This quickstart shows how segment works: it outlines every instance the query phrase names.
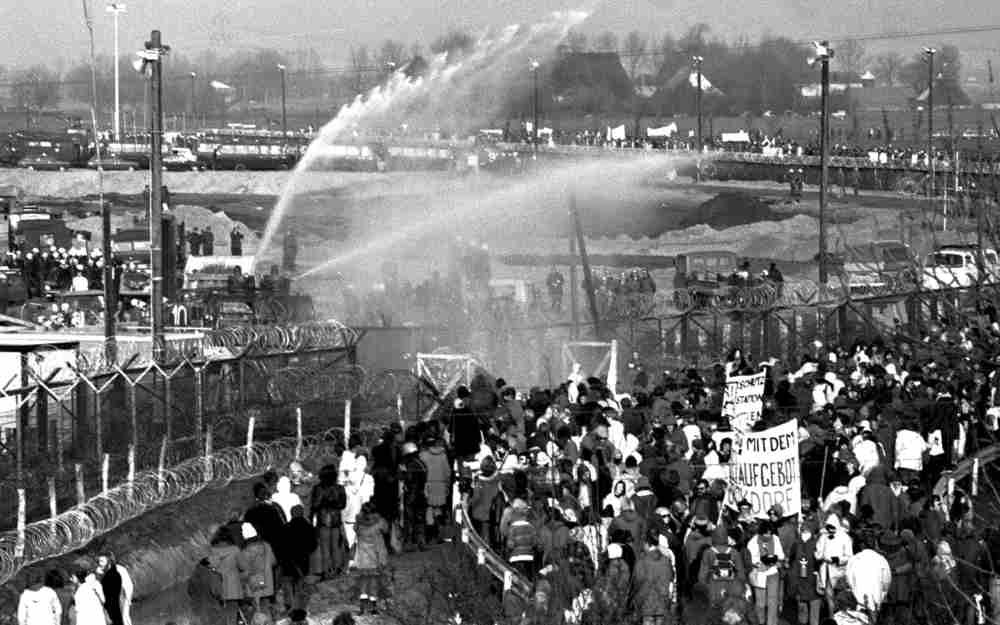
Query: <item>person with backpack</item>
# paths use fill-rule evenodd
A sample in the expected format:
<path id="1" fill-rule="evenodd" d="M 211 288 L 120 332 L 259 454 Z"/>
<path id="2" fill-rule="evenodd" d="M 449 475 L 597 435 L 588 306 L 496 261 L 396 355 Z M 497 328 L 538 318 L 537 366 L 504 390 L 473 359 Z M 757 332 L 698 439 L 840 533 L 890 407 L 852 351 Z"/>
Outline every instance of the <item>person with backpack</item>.
<path id="1" fill-rule="evenodd" d="M 343 547 L 342 512 L 346 505 L 346 492 L 343 486 L 338 483 L 338 467 L 334 465 L 326 465 L 319 471 L 319 483 L 314 486 L 310 495 L 312 523 L 316 530 L 318 548 L 314 551 L 316 555 L 311 561 L 313 573 L 326 580 L 341 574 L 345 567 L 346 560 Z"/>
<path id="2" fill-rule="evenodd" d="M 652 529 L 645 534 L 645 550 L 636 565 L 633 577 L 634 607 L 635 611 L 642 619 L 642 625 L 666 625 L 675 608 L 676 594 L 676 571 L 671 551 L 662 551 L 659 546 L 659 531 Z"/>
<path id="3" fill-rule="evenodd" d="M 235 545 L 228 531 L 219 531 L 211 542 L 211 552 L 207 559 L 207 567 L 200 572 L 207 576 L 210 583 L 210 592 L 216 601 L 222 604 L 226 625 L 236 625 L 239 605 L 244 597 L 243 587 L 239 565 L 240 548 Z"/>
<path id="4" fill-rule="evenodd" d="M 726 598 L 742 594 L 745 587 L 746 574 L 743 558 L 733 546 L 734 542 L 724 528 L 720 527 L 713 532 L 710 545 L 705 548 L 702 553 L 702 560 L 699 571 L 698 582 L 708 590 L 710 605 L 721 605 Z"/>
<path id="5" fill-rule="evenodd" d="M 310 557 L 317 545 L 317 538 L 315 529 L 306 518 L 303 506 L 297 505 L 291 509 L 291 519 L 284 529 L 285 534 L 282 541 L 285 546 L 279 565 L 281 586 L 286 610 L 305 608 L 304 581 L 309 572 Z"/>
<path id="6" fill-rule="evenodd" d="M 277 561 L 270 545 L 260 537 L 252 524 L 244 523 L 242 530 L 245 545 L 243 549 L 237 556 L 237 565 L 241 574 L 244 590 L 244 596 L 252 601 L 255 612 L 269 612 L 275 591 L 274 578 L 274 569 Z"/>
<path id="7" fill-rule="evenodd" d="M 757 536 L 750 539 L 747 545 L 752 567 L 748 577 L 754 595 L 758 624 L 763 625 L 777 625 L 778 617 L 782 601 L 779 590 L 780 586 L 780 570 L 784 563 L 785 557 L 781 544 L 775 535 L 771 521 L 763 521 L 758 525 Z"/>
<path id="8" fill-rule="evenodd" d="M 422 461 L 417 444 L 410 440 L 402 445 L 403 471 L 402 477 L 403 487 L 404 521 L 403 542 L 405 549 L 416 549 L 423 550 L 425 546 L 425 527 L 427 511 L 427 497 L 426 493 L 427 475 L 427 468 Z"/>

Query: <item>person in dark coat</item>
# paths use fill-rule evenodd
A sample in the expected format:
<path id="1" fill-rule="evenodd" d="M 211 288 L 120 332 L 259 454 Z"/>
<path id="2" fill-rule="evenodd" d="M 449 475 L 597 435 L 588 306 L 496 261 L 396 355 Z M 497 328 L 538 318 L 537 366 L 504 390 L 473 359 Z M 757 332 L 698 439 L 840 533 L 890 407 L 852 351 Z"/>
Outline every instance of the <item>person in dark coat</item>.
<path id="1" fill-rule="evenodd" d="M 203 229 L 201 234 L 202 254 L 204 256 L 210 256 L 214 255 L 214 234 L 210 228 L 207 227 Z"/>
<path id="2" fill-rule="evenodd" d="M 910 549 L 896 532 L 888 531 L 880 538 L 879 545 L 882 553 L 889 565 L 892 573 L 890 585 L 882 606 L 882 610 L 887 622 L 898 623 L 902 625 L 907 625 L 912 622 L 913 614 L 911 604 L 914 598 L 916 587 L 916 563 Z"/>
<path id="3" fill-rule="evenodd" d="M 378 514 L 390 524 L 399 516 L 399 488 L 398 473 L 401 460 L 400 448 L 397 441 L 402 428 L 396 423 L 396 429 L 390 428 L 383 432 L 382 441 L 372 449 L 374 493 L 373 500 Z"/>
<path id="4" fill-rule="evenodd" d="M 114 563 L 107 560 L 98 563 L 97 576 L 100 581 L 105 598 L 104 605 L 110 625 L 123 625 L 123 615 L 120 599 L 123 588 L 123 580 Z"/>
<path id="5" fill-rule="evenodd" d="M 309 573 L 310 557 L 317 547 L 317 541 L 315 529 L 305 517 L 305 511 L 302 505 L 295 505 L 291 510 L 292 518 L 283 529 L 282 543 L 284 547 L 281 558 L 278 563 L 280 570 L 280 584 L 283 591 L 286 610 L 305 608 L 305 598 L 303 590 L 304 580 Z"/>
<path id="6" fill-rule="evenodd" d="M 474 456 L 479 452 L 482 439 L 482 432 L 480 422 L 470 406 L 470 392 L 464 387 L 459 387 L 455 403 L 450 413 L 450 423 L 449 430 L 451 434 L 452 450 L 457 459 L 464 459 Z"/>
<path id="7" fill-rule="evenodd" d="M 419 447 L 414 443 L 410 441 L 403 444 L 402 450 L 404 469 L 402 476 L 404 490 L 403 494 L 404 512 L 404 546 L 408 548 L 424 549 L 426 543 L 425 532 L 425 527 L 428 502 L 426 491 L 427 481 L 427 468 L 420 456 Z"/>
<path id="8" fill-rule="evenodd" d="M 647 532 L 645 541 L 646 549 L 637 562 L 633 576 L 633 598 L 635 611 L 645 625 L 664 625 L 673 613 L 676 596 L 676 570 L 671 551 L 664 553 L 659 547 L 659 533 L 655 530 Z"/>
<path id="9" fill-rule="evenodd" d="M 258 536 L 269 544 L 277 556 L 281 549 L 281 540 L 285 523 L 284 514 L 279 506 L 270 501 L 270 490 L 264 482 L 258 482 L 253 488 L 255 502 L 244 515 L 244 521 L 253 525 L 257 532 Z"/>
<path id="10" fill-rule="evenodd" d="M 338 483 L 338 466 L 331 464 L 321 468 L 319 474 L 319 483 L 314 486 L 310 498 L 310 513 L 318 538 L 318 557 L 313 559 L 312 572 L 324 578 L 330 578 L 343 572 L 346 562 L 342 524 L 342 512 L 346 506 L 347 495 L 343 486 Z"/>
<path id="11" fill-rule="evenodd" d="M 234 227 L 230 234 L 230 251 L 232 256 L 242 256 L 243 250 L 243 244 L 244 234 Z"/>
<path id="12" fill-rule="evenodd" d="M 873 510 L 872 523 L 884 528 L 894 529 L 898 526 L 899 516 L 898 503 L 894 493 L 888 485 L 887 472 L 882 466 L 875 466 L 869 473 L 864 487 L 860 492 L 858 498 L 858 509 L 863 509 L 867 504 Z"/>
<path id="13" fill-rule="evenodd" d="M 795 599 L 798 606 L 798 625 L 818 625 L 824 596 L 818 591 L 819 584 L 818 579 L 821 562 L 816 557 L 816 548 L 819 527 L 817 521 L 810 521 L 803 524 L 800 530 L 798 539 L 792 546 L 789 552 L 788 569 L 788 594 Z"/>

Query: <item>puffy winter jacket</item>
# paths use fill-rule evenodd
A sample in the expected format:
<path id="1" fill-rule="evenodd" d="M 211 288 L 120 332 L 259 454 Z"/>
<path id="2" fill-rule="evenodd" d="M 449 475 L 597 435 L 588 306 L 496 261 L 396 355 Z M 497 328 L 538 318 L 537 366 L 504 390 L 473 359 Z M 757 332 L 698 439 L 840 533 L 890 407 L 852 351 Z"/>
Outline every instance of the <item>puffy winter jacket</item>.
<path id="1" fill-rule="evenodd" d="M 19 599 L 17 616 L 19 625 L 60 625 L 62 611 L 61 604 L 55 590 L 46 586 L 35 589 L 28 588 L 24 590 Z"/>
<path id="2" fill-rule="evenodd" d="M 643 617 L 664 617 L 670 614 L 670 607 L 673 599 L 675 586 L 675 568 L 672 559 L 664 555 L 657 547 L 646 551 L 640 558 L 636 565 L 633 578 L 634 604 L 636 612 Z"/>

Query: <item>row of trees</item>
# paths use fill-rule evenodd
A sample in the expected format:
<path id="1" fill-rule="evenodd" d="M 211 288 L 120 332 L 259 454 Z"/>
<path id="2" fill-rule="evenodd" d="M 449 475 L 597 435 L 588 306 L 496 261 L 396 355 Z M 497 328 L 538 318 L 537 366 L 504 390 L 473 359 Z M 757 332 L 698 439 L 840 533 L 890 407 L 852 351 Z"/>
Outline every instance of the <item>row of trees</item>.
<path id="1" fill-rule="evenodd" d="M 729 42 L 712 35 L 708 26 L 700 23 L 679 37 L 668 34 L 658 39 L 634 31 L 621 38 L 608 31 L 591 38 L 577 31 L 571 32 L 559 46 L 561 54 L 588 52 L 615 52 L 633 88 L 623 93 L 618 76 L 590 80 L 590 84 L 574 86 L 571 98 L 558 91 L 564 87 L 552 79 L 559 69 L 558 57 L 543 74 L 543 101 L 547 112 L 559 107 L 605 113 L 633 112 L 636 116 L 693 112 L 694 92 L 689 80 L 692 56 L 703 56 L 702 74 L 716 89 L 703 97 L 703 107 L 708 114 L 729 115 L 814 108 L 799 96 L 800 85 L 818 81 L 818 72 L 806 63 L 811 48 L 784 37 L 767 36 L 755 42 L 745 39 Z M 279 51 L 271 48 L 223 55 L 211 49 L 192 56 L 174 52 L 166 63 L 164 103 L 166 111 L 216 114 L 225 109 L 275 108 L 281 95 L 282 75 L 279 65 L 288 67 L 285 82 L 290 106 L 307 104 L 333 109 L 382 80 L 389 73 L 418 58 L 445 53 L 462 54 L 475 46 L 475 40 L 468 32 L 452 31 L 424 47 L 387 39 L 374 49 L 363 46 L 351 49 L 344 66 L 326 67 L 315 50 Z M 8 83 L 8 104 L 21 108 L 39 109 L 90 103 L 90 65 L 84 61 L 61 72 L 41 66 L 4 75 L 0 68 L 0 78 Z M 871 70 L 883 85 L 908 85 L 916 96 L 927 88 L 928 74 L 926 60 L 920 53 L 909 59 L 893 51 L 869 57 L 860 41 L 832 42 L 836 51 L 833 67 L 843 77 Z M 968 100 L 960 87 L 961 55 L 955 46 L 941 45 L 936 56 L 938 103 L 965 104 Z M 122 100 L 125 111 L 142 111 L 146 82 L 130 69 L 130 56 L 121 58 Z M 113 61 L 107 57 L 97 58 L 99 110 L 109 111 L 113 84 Z M 529 82 L 510 89 L 507 110 L 496 112 L 501 116 L 520 116 L 531 99 Z M 220 81 L 232 89 L 218 89 Z"/>

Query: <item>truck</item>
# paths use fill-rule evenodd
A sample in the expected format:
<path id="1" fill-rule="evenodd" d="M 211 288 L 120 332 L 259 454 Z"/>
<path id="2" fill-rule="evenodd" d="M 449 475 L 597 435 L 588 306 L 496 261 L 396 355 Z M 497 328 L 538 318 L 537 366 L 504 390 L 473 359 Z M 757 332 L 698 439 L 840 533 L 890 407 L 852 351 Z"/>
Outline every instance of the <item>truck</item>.
<path id="1" fill-rule="evenodd" d="M 680 310 L 715 308 L 755 309 L 772 306 L 777 302 L 779 295 L 778 290 L 773 284 L 755 277 L 749 271 L 745 277 L 739 277 L 740 264 L 738 255 L 730 251 L 714 250 L 680 254 L 675 257 L 674 294 L 674 304 Z"/>
<path id="2" fill-rule="evenodd" d="M 927 255 L 922 269 L 921 284 L 923 289 L 932 291 L 953 288 L 967 288 L 983 283 L 996 283 L 1000 277 L 1000 261 L 996 250 L 975 245 L 948 245 L 939 247 Z"/>
<path id="3" fill-rule="evenodd" d="M 906 292 L 916 286 L 917 274 L 917 260 L 909 246 L 899 240 L 881 240 L 849 247 L 845 250 L 843 264 L 841 271 L 841 280 L 850 295 L 859 296 L 875 296 Z"/>

